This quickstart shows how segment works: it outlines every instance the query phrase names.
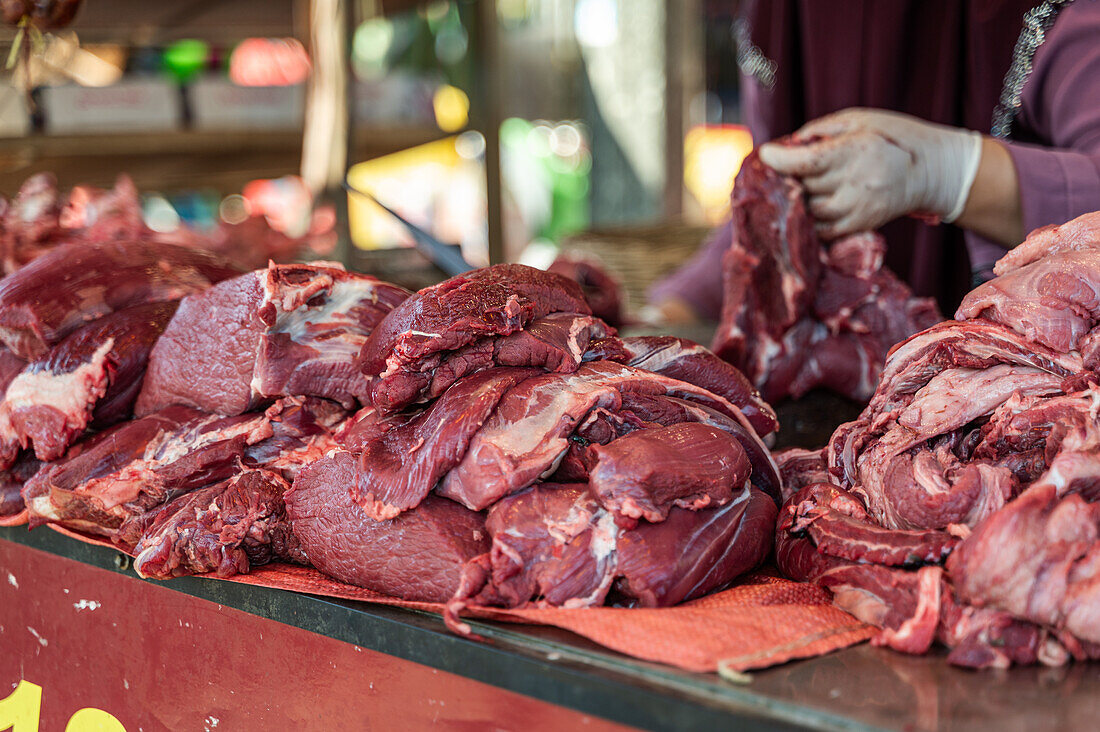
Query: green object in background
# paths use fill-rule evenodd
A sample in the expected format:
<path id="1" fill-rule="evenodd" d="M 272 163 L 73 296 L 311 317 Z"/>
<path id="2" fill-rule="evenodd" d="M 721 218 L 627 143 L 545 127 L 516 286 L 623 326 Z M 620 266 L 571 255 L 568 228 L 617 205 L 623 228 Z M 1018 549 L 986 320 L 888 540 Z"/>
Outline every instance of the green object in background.
<path id="1" fill-rule="evenodd" d="M 556 242 L 565 236 L 586 229 L 589 224 L 589 200 L 591 161 L 590 153 L 579 144 L 581 131 L 574 126 L 573 130 L 577 137 L 577 147 L 567 155 L 557 154 L 551 143 L 552 127 L 544 122 L 538 125 L 519 118 L 510 118 L 503 121 L 501 127 L 501 146 L 511 155 L 520 156 L 528 168 L 538 171 L 538 175 L 522 184 L 535 185 L 537 179 L 545 182 L 550 200 L 550 215 L 540 228 L 531 234 L 537 238 L 545 238 Z"/>
<path id="2" fill-rule="evenodd" d="M 206 68 L 210 52 L 210 47 L 205 41 L 194 39 L 185 39 L 172 44 L 165 49 L 163 56 L 163 66 L 174 78 L 177 82 L 183 84 L 191 80 Z"/>

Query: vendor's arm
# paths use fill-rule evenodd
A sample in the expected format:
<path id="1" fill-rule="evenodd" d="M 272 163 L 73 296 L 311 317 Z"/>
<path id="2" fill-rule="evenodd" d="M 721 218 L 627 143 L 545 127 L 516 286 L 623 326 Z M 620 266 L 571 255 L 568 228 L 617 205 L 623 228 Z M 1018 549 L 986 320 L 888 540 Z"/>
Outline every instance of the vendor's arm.
<path id="1" fill-rule="evenodd" d="M 1100 210 L 1100 0 L 1079 0 L 1063 9 L 1034 58 L 1031 73 L 1023 88 L 1017 127 L 1049 144 L 1039 145 L 1008 141 L 1003 144 L 1019 177 L 1022 223 L 1022 231 L 1028 232 L 1045 225 L 1062 223 L 1087 212 Z"/>
<path id="2" fill-rule="evenodd" d="M 655 284 L 649 291 L 649 308 L 651 319 L 672 323 L 683 323 L 701 320 L 718 320 L 723 300 L 722 260 L 731 243 L 732 227 L 728 221 L 724 226 L 714 231 L 695 254 L 677 271 Z"/>

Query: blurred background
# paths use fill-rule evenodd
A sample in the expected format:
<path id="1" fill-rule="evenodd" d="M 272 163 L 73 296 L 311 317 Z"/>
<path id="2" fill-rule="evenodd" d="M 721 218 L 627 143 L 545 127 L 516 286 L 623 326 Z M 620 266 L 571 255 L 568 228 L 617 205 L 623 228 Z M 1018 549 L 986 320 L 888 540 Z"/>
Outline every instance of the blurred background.
<path id="1" fill-rule="evenodd" d="M 4 25 L 0 41 L 7 63 L 0 89 L 0 192 L 10 198 L 33 172 L 51 171 L 63 190 L 79 183 L 109 188 L 120 173 L 129 173 L 141 193 L 144 218 L 157 231 L 185 224 L 200 229 L 262 215 L 271 227 L 292 236 L 328 231 L 334 240 L 330 256 L 414 288 L 439 279 L 439 273 L 414 249 L 408 229 L 353 188 L 370 194 L 477 265 L 508 260 L 547 266 L 562 248 L 596 258 L 627 286 L 628 308 L 641 306 L 644 288 L 690 254 L 711 226 L 725 217 L 733 177 L 753 142 L 739 120 L 733 20 L 735 3 L 700 0 L 217 0 L 152 3 L 139 0 L 85 0 L 71 25 L 47 31 Z"/>

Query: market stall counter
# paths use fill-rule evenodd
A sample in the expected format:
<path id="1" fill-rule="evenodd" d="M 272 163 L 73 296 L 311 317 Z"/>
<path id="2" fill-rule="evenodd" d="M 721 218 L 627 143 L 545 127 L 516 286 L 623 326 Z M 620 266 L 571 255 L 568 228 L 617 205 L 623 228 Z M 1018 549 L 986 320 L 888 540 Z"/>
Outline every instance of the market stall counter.
<path id="1" fill-rule="evenodd" d="M 12 694 L 0 702 L 0 725 L 16 721 L 15 731 L 64 728 L 67 720 L 109 719 L 87 709 L 110 713 L 120 730 L 193 729 L 416 729 L 436 725 L 450 729 L 716 729 L 972 729 L 1029 730 L 1089 728 L 1100 715 L 1100 667 L 1090 664 L 976 673 L 948 667 L 942 656 L 910 657 L 866 645 L 748 675 L 733 684 L 713 674 L 693 674 L 631 659 L 555 628 L 470 621 L 481 642 L 450 634 L 437 614 L 312 596 L 192 576 L 162 583 L 136 579 L 125 554 L 81 543 L 48 529 L 0 528 L 0 673 Z"/>

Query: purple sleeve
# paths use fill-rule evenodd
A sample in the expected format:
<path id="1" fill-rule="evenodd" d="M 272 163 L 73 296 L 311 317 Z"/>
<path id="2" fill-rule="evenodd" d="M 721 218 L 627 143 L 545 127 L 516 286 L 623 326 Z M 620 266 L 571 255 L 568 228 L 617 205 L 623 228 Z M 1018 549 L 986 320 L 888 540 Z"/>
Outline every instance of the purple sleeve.
<path id="1" fill-rule="evenodd" d="M 701 319 L 718 320 L 721 311 L 723 295 L 723 276 L 722 257 L 731 245 L 732 225 L 728 222 L 720 228 L 714 230 L 695 254 L 675 273 L 657 282 L 649 291 L 649 302 L 655 305 L 672 297 L 687 302 Z"/>
<path id="2" fill-rule="evenodd" d="M 1031 129 L 1048 147 L 1016 142 L 1007 144 L 1019 177 L 1024 228 L 1027 232 L 1044 225 L 1063 223 L 1084 213 L 1100 209 L 1100 39 L 1100 3 L 1096 0 L 1079 0 L 1063 10 L 1034 59 L 1033 71 L 1023 89 L 1019 125 Z"/>

